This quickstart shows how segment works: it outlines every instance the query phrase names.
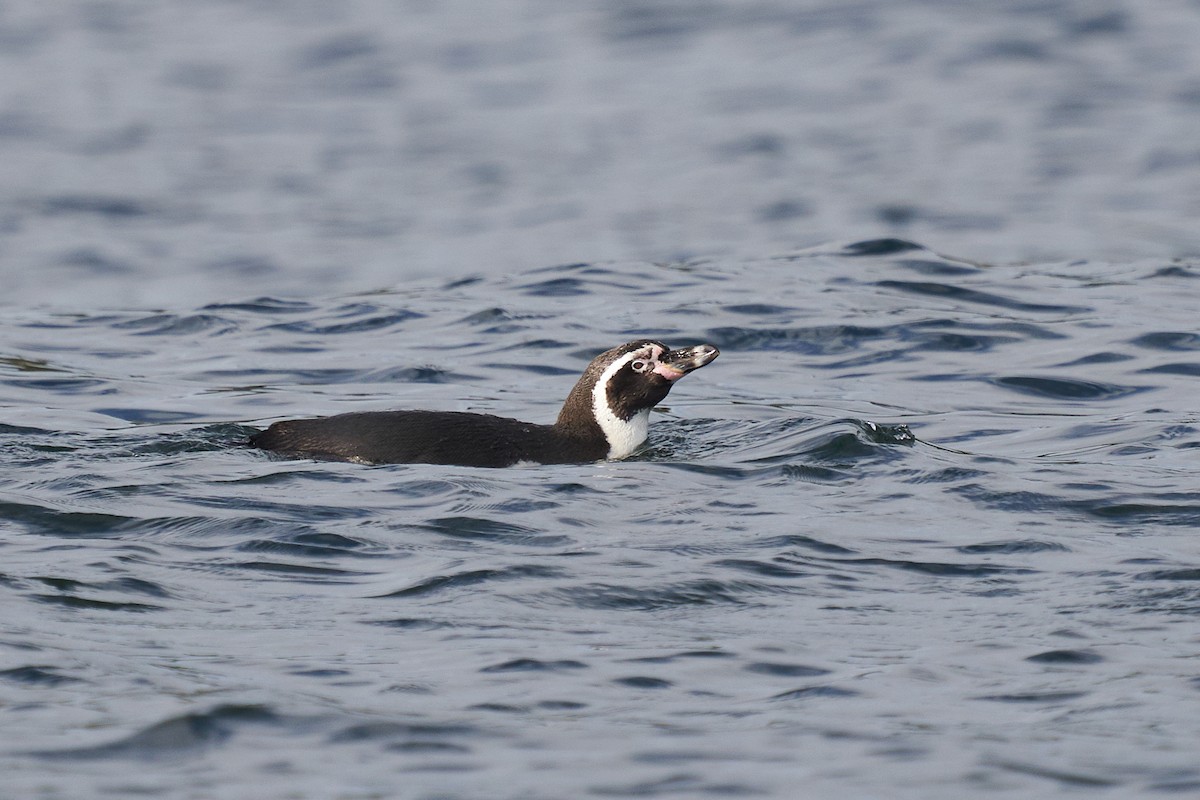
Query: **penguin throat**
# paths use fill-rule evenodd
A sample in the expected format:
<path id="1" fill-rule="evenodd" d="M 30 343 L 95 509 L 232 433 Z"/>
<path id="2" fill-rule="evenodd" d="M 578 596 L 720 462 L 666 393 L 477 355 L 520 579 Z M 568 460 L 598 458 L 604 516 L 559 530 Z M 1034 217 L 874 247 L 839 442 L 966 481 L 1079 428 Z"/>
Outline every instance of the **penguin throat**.
<path id="1" fill-rule="evenodd" d="M 612 376 L 637 354 L 631 354 L 618 360 L 608 367 L 592 387 L 592 402 L 593 414 L 609 445 L 608 459 L 622 459 L 634 452 L 648 438 L 650 407 L 640 409 L 627 419 L 622 418 L 615 413 L 609 403 L 607 388 Z"/>

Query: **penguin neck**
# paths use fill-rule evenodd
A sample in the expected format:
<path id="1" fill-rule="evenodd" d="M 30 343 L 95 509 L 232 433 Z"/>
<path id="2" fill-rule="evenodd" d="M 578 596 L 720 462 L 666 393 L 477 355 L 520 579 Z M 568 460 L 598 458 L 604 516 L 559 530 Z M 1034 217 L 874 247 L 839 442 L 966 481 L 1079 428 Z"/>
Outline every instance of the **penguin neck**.
<path id="1" fill-rule="evenodd" d="M 590 370 L 576 383 L 564 404 L 553 427 L 561 434 L 570 438 L 607 444 L 607 459 L 619 459 L 628 456 L 644 443 L 648 436 L 650 407 L 639 409 L 628 418 L 622 418 L 613 411 L 607 393 L 610 374 L 620 365 L 612 365 L 600 374 L 594 374 Z"/>
<path id="2" fill-rule="evenodd" d="M 619 419 L 606 407 L 597 414 L 597 421 L 609 445 L 608 459 L 621 459 L 630 455 L 642 445 L 648 437 L 648 431 L 650 408 L 637 410 L 628 420 Z"/>

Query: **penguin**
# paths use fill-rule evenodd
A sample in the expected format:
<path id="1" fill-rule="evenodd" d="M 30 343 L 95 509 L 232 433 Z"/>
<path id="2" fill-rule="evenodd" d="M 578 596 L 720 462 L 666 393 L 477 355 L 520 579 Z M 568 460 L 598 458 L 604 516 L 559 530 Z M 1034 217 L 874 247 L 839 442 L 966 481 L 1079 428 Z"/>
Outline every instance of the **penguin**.
<path id="1" fill-rule="evenodd" d="M 589 363 L 551 426 L 480 413 L 416 410 L 347 413 L 328 417 L 279 421 L 250 437 L 250 446 L 290 455 L 375 464 L 423 463 L 483 467 L 506 467 L 521 463 L 558 464 L 624 459 L 647 440 L 650 410 L 665 398 L 677 379 L 712 362 L 720 352 L 710 343 L 675 350 L 656 340 L 638 339 L 603 352 Z"/>

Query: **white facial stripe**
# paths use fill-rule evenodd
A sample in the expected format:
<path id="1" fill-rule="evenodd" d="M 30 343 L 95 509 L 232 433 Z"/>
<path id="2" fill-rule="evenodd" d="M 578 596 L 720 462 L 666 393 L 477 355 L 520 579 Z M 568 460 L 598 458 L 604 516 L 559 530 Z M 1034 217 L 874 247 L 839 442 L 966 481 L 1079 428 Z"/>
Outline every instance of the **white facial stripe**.
<path id="1" fill-rule="evenodd" d="M 628 420 L 619 419 L 609 407 L 606 388 L 611 378 L 626 365 L 635 360 L 650 358 L 656 360 L 661 353 L 661 348 L 654 347 L 649 354 L 645 348 L 625 354 L 608 366 L 597 381 L 592 390 L 593 413 L 610 446 L 608 459 L 619 459 L 628 456 L 646 440 L 648 432 L 649 409 L 640 410 Z"/>

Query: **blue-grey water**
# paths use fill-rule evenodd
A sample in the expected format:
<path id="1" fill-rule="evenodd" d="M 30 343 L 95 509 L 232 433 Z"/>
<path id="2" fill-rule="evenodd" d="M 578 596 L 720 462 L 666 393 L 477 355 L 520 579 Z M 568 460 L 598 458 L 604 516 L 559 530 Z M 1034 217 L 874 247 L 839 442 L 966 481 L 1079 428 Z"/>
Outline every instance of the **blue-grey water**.
<path id="1" fill-rule="evenodd" d="M 1194 796 L 1200 790 L 1200 494 L 1197 489 L 1200 272 L 1200 7 L 1194 2 L 1016 2 L 976 8 L 948 2 L 410 2 L 10 4 L 0 19 L 0 544 L 0 797 L 567 799 L 580 797 L 967 798 Z M 246 434 L 279 418 L 392 408 L 472 409 L 548 423 L 591 355 L 639 336 L 720 346 L 722 358 L 681 381 L 653 418 L 648 446 L 626 462 L 496 469 L 294 461 L 244 447 Z"/>

